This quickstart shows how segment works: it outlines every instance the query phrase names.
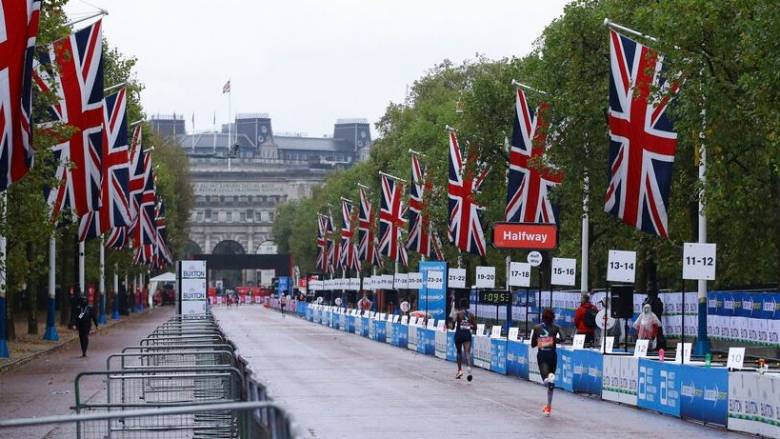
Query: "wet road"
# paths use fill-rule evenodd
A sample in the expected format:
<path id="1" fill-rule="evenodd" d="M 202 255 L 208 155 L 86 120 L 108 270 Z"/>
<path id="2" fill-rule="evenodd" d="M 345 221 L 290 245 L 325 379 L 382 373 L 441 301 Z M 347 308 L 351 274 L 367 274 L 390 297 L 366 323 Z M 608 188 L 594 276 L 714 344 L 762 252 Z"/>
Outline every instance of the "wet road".
<path id="1" fill-rule="evenodd" d="M 562 391 L 555 391 L 553 417 L 542 417 L 541 408 L 545 401 L 547 391 L 540 385 L 482 370 L 475 369 L 473 383 L 454 379 L 455 364 L 332 329 L 291 316 L 283 317 L 275 311 L 253 305 L 236 308 L 216 308 L 215 313 L 225 333 L 236 345 L 259 379 L 267 385 L 270 395 L 292 413 L 304 438 L 393 438 L 410 437 L 433 438 L 577 438 L 634 437 L 653 438 L 746 437 L 738 434 L 710 428 L 634 408 Z"/>
<path id="2" fill-rule="evenodd" d="M 87 358 L 82 358 L 78 341 L 73 342 L 57 351 L 45 354 L 15 369 L 0 373 L 0 418 L 19 418 L 67 414 L 74 413 L 71 409 L 75 402 L 74 387 L 74 378 L 80 372 L 88 370 L 105 370 L 107 356 L 120 351 L 123 347 L 137 345 L 139 341 L 172 315 L 174 308 L 169 306 L 155 309 L 140 315 L 133 315 L 125 321 L 90 336 L 90 343 Z M 0 430 L 0 437 L 31 438 L 75 437 L 68 432 L 69 426 L 62 427 L 43 427 L 25 430 L 22 435 L 18 430 Z M 82 398 L 88 398 L 102 389 L 88 387 L 82 390 Z"/>

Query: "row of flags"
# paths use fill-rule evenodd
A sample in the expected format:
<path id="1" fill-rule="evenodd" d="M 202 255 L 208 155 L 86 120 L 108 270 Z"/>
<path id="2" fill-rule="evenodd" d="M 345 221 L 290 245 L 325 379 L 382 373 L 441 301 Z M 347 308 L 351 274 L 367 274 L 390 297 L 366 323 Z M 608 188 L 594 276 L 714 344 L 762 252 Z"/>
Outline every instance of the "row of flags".
<path id="1" fill-rule="evenodd" d="M 610 29 L 609 136 L 609 180 L 604 207 L 605 211 L 632 227 L 668 239 L 668 199 L 677 138 L 667 111 L 671 98 L 678 90 L 677 85 L 664 80 L 662 73 L 662 58 L 652 49 Z M 408 206 L 403 205 L 403 180 L 380 172 L 379 239 L 374 234 L 375 215 L 365 187 L 360 187 L 360 199 L 357 257 L 353 259 L 352 226 L 354 219 L 351 201 L 342 198 L 341 246 L 336 245 L 332 216 L 321 214 L 318 218 L 318 245 L 317 268 L 323 272 L 360 270 L 360 261 L 382 267 L 381 254 L 403 266 L 407 265 L 409 249 L 427 257 L 443 260 L 440 241 L 434 232 L 424 204 L 433 187 L 417 153 L 412 153 Z M 518 223 L 558 223 L 558 209 L 550 200 L 550 192 L 564 180 L 565 171 L 544 163 L 544 157 L 551 144 L 550 104 L 542 100 L 533 108 L 523 88 L 516 89 L 513 130 L 508 153 L 507 192 L 504 221 Z M 463 252 L 485 256 L 487 245 L 482 220 L 483 206 L 477 202 L 477 196 L 491 169 L 478 161 L 476 149 L 471 145 L 461 148 L 456 131 L 449 128 L 448 235 L 450 243 Z M 408 229 L 405 246 L 401 231 Z M 655 98 L 654 89 L 661 89 L 660 98 Z"/>
<path id="2" fill-rule="evenodd" d="M 79 240 L 83 241 L 102 236 L 106 237 L 106 246 L 119 249 L 132 244 L 137 262 L 159 267 L 173 262 L 166 241 L 165 206 L 157 194 L 151 155 L 143 149 L 140 124 L 134 128 L 132 139 L 128 139 L 127 90 L 119 86 L 114 93 L 104 97 L 102 21 L 98 21 L 42 48 L 35 49 L 41 2 L 33 0 L 2 0 L 0 22 L 0 148 L 0 190 L 6 189 L 26 175 L 33 165 L 31 99 L 33 84 L 42 92 L 54 98 L 45 115 L 35 115 L 37 123 L 56 138 L 57 143 L 52 149 L 56 165 L 55 186 L 47 189 L 45 195 L 49 205 L 51 222 L 57 222 L 63 212 L 69 211 L 79 222 Z M 59 124 L 66 126 L 68 134 L 57 133 L 53 128 Z"/>

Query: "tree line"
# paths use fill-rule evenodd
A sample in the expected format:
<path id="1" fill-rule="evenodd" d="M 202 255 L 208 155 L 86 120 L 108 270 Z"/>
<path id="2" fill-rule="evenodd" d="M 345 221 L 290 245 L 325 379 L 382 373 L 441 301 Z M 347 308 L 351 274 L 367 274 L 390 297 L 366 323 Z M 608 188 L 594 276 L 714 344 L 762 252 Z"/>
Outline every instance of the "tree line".
<path id="1" fill-rule="evenodd" d="M 5 217 L 0 224 L 0 234 L 7 237 L 6 282 L 8 304 L 7 311 L 7 333 L 10 340 L 15 338 L 14 316 L 21 312 L 27 312 L 28 334 L 38 334 L 39 311 L 44 310 L 49 271 L 49 240 L 53 233 L 57 241 L 56 275 L 57 297 L 62 325 L 69 322 L 68 291 L 78 283 L 77 263 L 78 257 L 78 222 L 66 211 L 55 224 L 50 221 L 49 207 L 43 194 L 46 187 L 56 187 L 55 172 L 57 165 L 51 149 L 63 135 L 74 129 L 66 125 L 53 127 L 36 124 L 33 131 L 33 147 L 35 151 L 35 163 L 29 174 L 8 189 L 6 205 L 2 206 Z M 144 145 L 155 147 L 151 153 L 155 166 L 157 192 L 166 204 L 168 244 L 174 255 L 180 253 L 188 238 L 188 221 L 193 199 L 186 156 L 181 148 L 170 139 L 160 138 L 144 125 L 143 133 Z M 135 72 L 136 57 L 126 55 L 104 39 L 104 77 L 106 87 L 125 82 L 127 94 L 127 118 L 129 123 L 145 119 L 140 93 L 145 88 Z M 47 0 L 42 7 L 36 49 L 42 49 L 52 42 L 72 32 L 63 9 L 68 0 Z M 116 267 L 123 282 L 125 273 L 132 277 L 140 273 L 148 273 L 148 268 L 134 264 L 132 249 L 115 250 L 106 248 L 106 291 L 113 292 L 112 278 Z M 86 284 L 97 287 L 99 279 L 99 240 L 92 239 L 86 242 Z M 33 90 L 33 116 L 45 114 L 53 98 Z"/>
<path id="2" fill-rule="evenodd" d="M 673 0 L 655 3 L 635 0 L 580 0 L 567 5 L 562 15 L 547 26 L 527 55 L 492 60 L 482 56 L 457 64 L 445 59 L 415 81 L 405 102 L 389 104 L 383 117 L 375 124 L 380 135 L 367 160 L 332 174 L 311 198 L 286 203 L 278 208 L 273 232 L 281 253 L 291 253 L 304 272 L 315 271 L 316 212 L 327 212 L 330 203 L 339 222 L 338 197 L 358 198 L 358 182 L 369 186 L 378 206 L 380 170 L 409 179 L 410 167 L 409 147 L 422 152 L 434 185 L 427 207 L 436 230 L 445 242 L 446 260 L 455 264 L 458 250 L 447 244 L 447 124 L 457 128 L 462 146 L 467 142 L 478 148 L 479 158 L 493 169 L 477 199 L 486 207 L 483 224 L 488 235 L 490 224 L 502 220 L 506 203 L 506 140 L 511 134 L 514 112 L 513 78 L 548 93 L 555 141 L 544 158 L 565 172 L 565 179 L 552 196 L 559 207 L 560 247 L 552 256 L 579 257 L 583 203 L 590 215 L 589 288 L 604 287 L 608 249 L 637 250 L 637 292 L 680 287 L 682 243 L 697 241 L 700 188 L 697 163 L 701 146 L 706 146 L 707 176 L 703 194 L 709 241 L 718 244 L 717 280 L 709 285 L 714 289 L 777 285 L 780 275 L 780 114 L 775 107 L 780 98 L 780 4 L 754 0 Z M 608 182 L 609 143 L 607 121 L 609 56 L 608 31 L 603 24 L 605 18 L 655 36 L 658 41 L 640 41 L 663 53 L 665 67 L 681 86 L 671 111 L 678 140 L 669 205 L 669 239 L 661 239 L 626 226 L 604 212 L 604 196 Z M 525 252 L 490 249 L 484 258 L 463 254 L 464 264 L 504 266 L 503 259 L 525 260 Z M 589 177 L 589 197 L 584 198 L 584 178 Z M 418 255 L 410 254 L 410 265 L 415 268 Z M 391 262 L 384 271 L 392 272 Z"/>

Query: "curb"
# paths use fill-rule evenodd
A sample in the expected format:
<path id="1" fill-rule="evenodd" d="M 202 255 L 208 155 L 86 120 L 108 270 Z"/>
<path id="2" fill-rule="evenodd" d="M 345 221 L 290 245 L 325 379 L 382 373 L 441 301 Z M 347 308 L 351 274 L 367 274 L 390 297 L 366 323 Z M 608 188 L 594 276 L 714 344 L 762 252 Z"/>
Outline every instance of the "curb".
<path id="1" fill-rule="evenodd" d="M 71 337 L 71 339 L 30 355 L 19 359 L 0 367 L 0 374 L 13 370 L 43 355 L 55 352 L 73 343 L 78 340 L 78 336 Z M 146 309 L 141 313 L 134 313 L 110 325 L 105 326 L 109 329 L 122 324 L 124 322 L 134 319 L 134 316 L 145 315 L 151 309 Z"/>

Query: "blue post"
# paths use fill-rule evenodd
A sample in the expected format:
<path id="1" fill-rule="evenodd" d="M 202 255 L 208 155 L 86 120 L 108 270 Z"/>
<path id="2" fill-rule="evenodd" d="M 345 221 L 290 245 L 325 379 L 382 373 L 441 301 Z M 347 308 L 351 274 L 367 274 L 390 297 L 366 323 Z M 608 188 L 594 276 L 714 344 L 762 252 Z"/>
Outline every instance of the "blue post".
<path id="1" fill-rule="evenodd" d="M 702 356 L 702 357 L 711 352 L 711 345 L 707 330 L 707 317 L 708 309 L 707 296 L 698 299 L 698 336 L 693 348 L 692 354 L 696 356 Z"/>
<path id="2" fill-rule="evenodd" d="M 97 323 L 100 325 L 105 325 L 106 323 L 106 294 L 104 293 L 100 295 L 99 306 L 99 310 L 97 319 Z"/>
<path id="3" fill-rule="evenodd" d="M 9 358 L 10 356 L 7 343 L 6 324 L 6 300 L 5 296 L 0 296 L 0 358 Z"/>
<path id="4" fill-rule="evenodd" d="M 112 319 L 115 320 L 120 320 L 119 305 L 119 298 L 118 291 L 115 291 L 114 294 L 112 304 Z"/>
<path id="5" fill-rule="evenodd" d="M 44 340 L 54 341 L 58 341 L 59 338 L 56 326 L 56 299 L 53 297 L 49 297 L 48 301 L 47 320 L 45 332 L 43 336 Z"/>

